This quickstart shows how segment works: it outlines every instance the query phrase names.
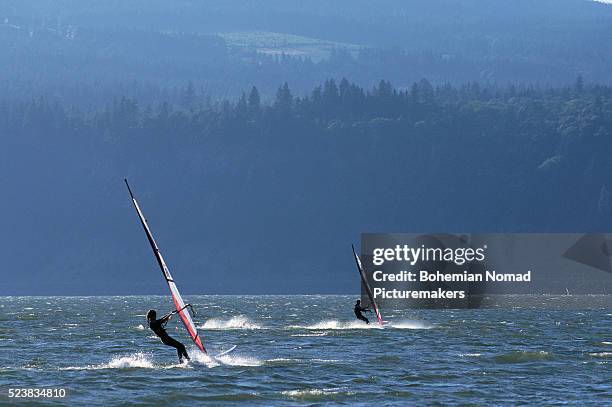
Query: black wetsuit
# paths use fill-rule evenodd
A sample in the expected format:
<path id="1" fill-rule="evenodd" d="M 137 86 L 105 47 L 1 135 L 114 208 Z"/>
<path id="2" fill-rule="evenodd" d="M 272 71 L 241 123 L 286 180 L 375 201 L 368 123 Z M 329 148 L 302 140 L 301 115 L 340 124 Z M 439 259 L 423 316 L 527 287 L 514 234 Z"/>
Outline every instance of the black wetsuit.
<path id="1" fill-rule="evenodd" d="M 163 317 L 162 319 L 154 320 L 149 321 L 149 326 L 152 331 L 158 336 L 165 345 L 171 346 L 177 349 L 178 358 L 181 363 L 184 356 L 188 360 L 190 359 L 183 344 L 169 336 L 164 328 L 164 326 L 168 319 Z"/>
<path id="2" fill-rule="evenodd" d="M 369 320 L 361 313 L 365 311 L 369 311 L 368 309 L 364 308 L 357 304 L 355 304 L 354 311 L 356 318 L 363 321 L 367 323 L 365 324 L 369 324 Z"/>

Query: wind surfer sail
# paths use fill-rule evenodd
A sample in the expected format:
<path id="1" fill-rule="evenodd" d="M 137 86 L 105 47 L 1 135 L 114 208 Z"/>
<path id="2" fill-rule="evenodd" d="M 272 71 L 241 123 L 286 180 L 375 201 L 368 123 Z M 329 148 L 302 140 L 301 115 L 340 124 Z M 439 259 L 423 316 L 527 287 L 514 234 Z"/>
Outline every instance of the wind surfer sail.
<path id="1" fill-rule="evenodd" d="M 194 323 L 187 309 L 192 307 L 188 304 L 185 304 L 172 277 L 155 241 L 144 216 L 129 186 L 127 179 L 125 181 L 134 206 L 136 210 L 151 247 L 157 260 L 158 264 L 169 287 L 176 310 L 172 312 L 178 314 L 193 341 L 202 352 L 207 353 L 205 348 L 202 343 Z"/>
<path id="2" fill-rule="evenodd" d="M 383 321 L 379 309 L 376 303 L 373 295 L 372 290 L 368 282 L 359 257 L 356 253 L 354 246 L 352 245 L 353 252 L 361 279 L 362 285 L 365 289 L 378 320 L 378 322 L 382 327 Z"/>

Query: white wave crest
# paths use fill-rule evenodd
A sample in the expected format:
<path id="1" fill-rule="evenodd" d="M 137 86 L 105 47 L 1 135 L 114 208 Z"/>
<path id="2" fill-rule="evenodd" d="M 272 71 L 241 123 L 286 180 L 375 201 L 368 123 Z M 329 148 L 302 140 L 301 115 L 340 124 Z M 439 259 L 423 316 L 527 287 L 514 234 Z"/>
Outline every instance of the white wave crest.
<path id="1" fill-rule="evenodd" d="M 108 364 L 108 368 L 153 368 L 154 364 L 149 360 L 148 356 L 141 353 L 137 354 L 123 357 L 113 358 Z"/>
<path id="2" fill-rule="evenodd" d="M 143 353 L 135 353 L 135 354 L 124 356 L 113 357 L 110 362 L 98 365 L 74 366 L 60 368 L 60 370 L 89 370 L 112 369 L 139 368 L 143 368 L 170 367 L 168 366 L 155 366 L 150 359 L 150 356 Z"/>
<path id="3" fill-rule="evenodd" d="M 317 332 L 315 333 L 298 334 L 294 334 L 290 336 L 292 337 L 317 337 L 326 336 L 327 334 L 327 332 Z"/>
<path id="4" fill-rule="evenodd" d="M 196 365 L 203 365 L 210 368 L 224 365 L 231 366 L 241 366 L 250 367 L 263 365 L 263 362 L 253 357 L 234 355 L 225 355 L 218 357 L 212 357 L 205 354 L 194 348 L 188 350 L 192 360 L 185 363 L 161 364 L 154 363 L 151 355 L 142 353 L 114 357 L 107 363 L 94 365 L 62 367 L 60 370 L 90 370 L 113 369 L 125 369 L 134 368 L 157 369 L 192 368 Z"/>
<path id="5" fill-rule="evenodd" d="M 212 357 L 198 351 L 190 352 L 191 358 L 190 363 L 195 363 L 207 366 L 207 367 L 211 368 L 223 365 L 232 366 L 237 366 L 254 367 L 263 365 L 262 361 L 256 358 L 248 356 L 243 356 L 230 354 L 217 357 Z"/>
<path id="6" fill-rule="evenodd" d="M 289 326 L 288 329 L 296 329 L 319 330 L 344 330 L 367 329 L 382 329 L 382 327 L 376 323 L 365 324 L 364 322 L 359 321 L 343 322 L 335 320 L 327 320 L 311 325 L 307 325 L 303 326 L 299 325 Z"/>
<path id="7" fill-rule="evenodd" d="M 367 329 L 381 329 L 385 328 L 402 329 L 431 329 L 435 326 L 424 321 L 408 320 L 402 320 L 391 322 L 387 322 L 381 327 L 377 322 L 373 321 L 369 324 L 366 324 L 361 321 L 347 321 L 327 320 L 311 325 L 296 325 L 288 326 L 289 329 L 323 330 L 344 330 Z"/>
<path id="8" fill-rule="evenodd" d="M 322 396 L 327 396 L 342 393 L 349 394 L 355 394 L 349 391 L 345 388 L 324 388 L 322 389 L 316 389 L 298 390 L 284 391 L 280 393 L 284 395 L 293 398 L 308 398 Z"/>
<path id="9" fill-rule="evenodd" d="M 221 361 L 224 365 L 235 366 L 243 366 L 252 367 L 264 365 L 262 361 L 254 357 L 234 355 L 224 355 L 216 358 L 216 359 Z"/>
<path id="10" fill-rule="evenodd" d="M 283 364 L 288 363 L 299 363 L 303 360 L 302 359 L 288 358 L 273 358 L 275 359 L 270 359 L 266 360 L 266 363 L 274 364 L 279 363 Z"/>
<path id="11" fill-rule="evenodd" d="M 390 322 L 388 325 L 389 327 L 397 329 L 431 329 L 435 326 L 431 324 L 424 321 L 412 320 L 397 320 L 399 321 Z"/>
<path id="12" fill-rule="evenodd" d="M 218 318 L 213 318 L 207 321 L 202 325 L 198 327 L 199 329 L 220 330 L 230 330 L 245 329 L 249 330 L 256 329 L 262 329 L 261 326 L 249 320 L 246 316 L 242 315 L 238 315 L 230 318 L 229 320 Z"/>
<path id="13" fill-rule="evenodd" d="M 596 352 L 592 353 L 589 353 L 590 356 L 602 358 L 612 358 L 612 352 Z"/>

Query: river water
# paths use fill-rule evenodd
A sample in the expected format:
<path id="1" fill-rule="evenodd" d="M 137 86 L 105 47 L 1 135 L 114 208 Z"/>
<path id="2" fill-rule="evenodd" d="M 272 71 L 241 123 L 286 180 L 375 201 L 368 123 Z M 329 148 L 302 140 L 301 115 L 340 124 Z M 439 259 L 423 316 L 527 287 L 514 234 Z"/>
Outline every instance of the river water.
<path id="1" fill-rule="evenodd" d="M 352 314 L 353 296 L 185 296 L 198 312 L 194 318 L 209 354 L 215 355 L 237 344 L 235 351 L 218 358 L 203 355 L 191 342 L 179 320 L 168 323 L 168 334 L 185 343 L 192 360 L 187 364 L 178 364 L 174 349 L 164 346 L 146 326 L 144 315 L 150 307 L 164 313 L 172 308 L 171 299 L 163 296 L 89 297 L 0 297 L 0 405 L 8 402 L 8 388 L 52 387 L 66 389 L 67 397 L 53 401 L 60 404 L 113 405 L 127 402 L 150 406 L 208 404 L 215 405 L 344 405 L 477 404 L 564 404 L 597 405 L 612 404 L 612 307 L 610 297 L 601 297 L 591 309 L 542 310 L 522 308 L 519 300 L 510 308 L 481 310 L 383 310 L 385 328 L 356 321 Z M 38 398 L 39 403 L 51 402 Z"/>

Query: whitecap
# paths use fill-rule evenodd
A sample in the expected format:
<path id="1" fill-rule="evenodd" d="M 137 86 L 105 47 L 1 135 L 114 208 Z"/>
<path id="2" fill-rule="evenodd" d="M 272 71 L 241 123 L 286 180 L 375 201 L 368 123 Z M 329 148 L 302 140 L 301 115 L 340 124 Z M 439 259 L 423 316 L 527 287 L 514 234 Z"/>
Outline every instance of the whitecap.
<path id="1" fill-rule="evenodd" d="M 266 360 L 267 363 L 283 363 L 294 362 L 298 363 L 301 362 L 301 359 L 283 358 L 276 358 L 272 359 Z"/>
<path id="2" fill-rule="evenodd" d="M 355 393 L 349 392 L 347 388 L 323 388 L 321 389 L 310 389 L 298 390 L 282 391 L 281 394 L 293 398 L 306 398 L 315 396 L 327 396 L 342 393 L 349 395 Z"/>
<path id="3" fill-rule="evenodd" d="M 412 320 L 400 320 L 398 321 L 394 321 L 387 324 L 392 328 L 399 329 L 431 329 L 435 326 L 424 321 Z"/>
<path id="4" fill-rule="evenodd" d="M 221 361 L 223 364 L 231 366 L 239 366 L 254 367 L 263 365 L 262 361 L 254 357 L 234 355 L 224 355 L 214 359 Z"/>
<path id="5" fill-rule="evenodd" d="M 196 363 L 204 365 L 210 368 L 220 366 L 220 365 L 237 366 L 254 367 L 263 365 L 262 361 L 253 357 L 230 354 L 217 357 L 212 357 L 198 351 L 190 352 L 191 358 L 190 363 Z"/>
<path id="6" fill-rule="evenodd" d="M 612 352 L 595 352 L 593 353 L 589 353 L 590 356 L 602 358 L 611 358 L 612 356 Z"/>
<path id="7" fill-rule="evenodd" d="M 327 320 L 311 325 L 302 326 L 298 325 L 289 326 L 288 329 L 296 329 L 319 330 L 344 330 L 367 329 L 383 329 L 380 325 L 374 323 L 366 324 L 360 321 L 345 322 L 341 322 L 336 320 Z"/>
<path id="8" fill-rule="evenodd" d="M 108 368 L 153 368 L 154 365 L 145 354 L 136 354 L 136 355 L 126 356 L 122 357 L 114 358 L 107 364 Z"/>
<path id="9" fill-rule="evenodd" d="M 238 315 L 230 318 L 229 320 L 217 318 L 213 318 L 207 321 L 203 324 L 198 327 L 199 329 L 218 330 L 226 330 L 245 329 L 249 330 L 258 329 L 262 329 L 261 326 L 249 320 L 246 316 L 242 315 Z"/>
<path id="10" fill-rule="evenodd" d="M 325 336 L 329 333 L 325 332 L 319 332 L 315 333 L 299 334 L 297 334 L 289 335 L 292 337 L 318 337 Z"/>
<path id="11" fill-rule="evenodd" d="M 60 368 L 60 370 L 91 370 L 110 369 L 133 368 L 155 368 L 154 364 L 150 360 L 149 356 L 142 353 L 130 354 L 132 355 L 113 357 L 110 362 L 96 365 L 78 366 L 72 366 Z"/>
<path id="12" fill-rule="evenodd" d="M 313 359 L 310 361 L 317 363 L 336 363 L 341 362 L 341 360 L 335 359 Z"/>

